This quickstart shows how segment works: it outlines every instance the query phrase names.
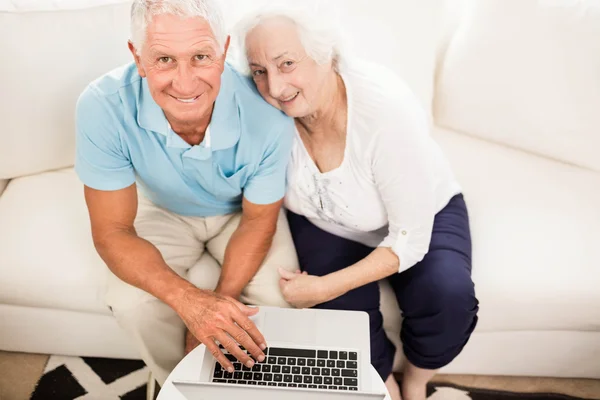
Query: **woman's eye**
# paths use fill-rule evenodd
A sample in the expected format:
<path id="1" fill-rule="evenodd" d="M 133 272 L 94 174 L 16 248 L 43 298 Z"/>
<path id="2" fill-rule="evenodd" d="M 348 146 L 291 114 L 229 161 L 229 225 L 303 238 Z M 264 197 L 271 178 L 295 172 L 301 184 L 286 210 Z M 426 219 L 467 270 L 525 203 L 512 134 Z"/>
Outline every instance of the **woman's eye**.
<path id="1" fill-rule="evenodd" d="M 285 64 L 284 65 L 288 67 L 293 65 L 294 62 L 292 61 L 287 61 L 283 63 Z"/>
<path id="2" fill-rule="evenodd" d="M 256 77 L 261 75 L 265 72 L 261 70 L 254 70 L 256 71 L 252 71 L 254 72 L 252 73 L 254 77 Z"/>
<path id="3" fill-rule="evenodd" d="M 169 57 L 161 57 L 157 60 L 162 63 L 167 63 L 171 61 L 171 58 Z"/>

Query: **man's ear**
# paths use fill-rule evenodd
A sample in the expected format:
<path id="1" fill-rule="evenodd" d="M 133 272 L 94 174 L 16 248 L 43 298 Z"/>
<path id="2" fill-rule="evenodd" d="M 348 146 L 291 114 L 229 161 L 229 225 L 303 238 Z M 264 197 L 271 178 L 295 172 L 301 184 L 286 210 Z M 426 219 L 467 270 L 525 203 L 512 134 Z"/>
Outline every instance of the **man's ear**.
<path id="1" fill-rule="evenodd" d="M 144 69 L 142 68 L 140 56 L 138 54 L 136 49 L 131 41 L 128 41 L 128 47 L 134 58 L 138 72 L 139 75 L 143 78 L 146 76 Z"/>

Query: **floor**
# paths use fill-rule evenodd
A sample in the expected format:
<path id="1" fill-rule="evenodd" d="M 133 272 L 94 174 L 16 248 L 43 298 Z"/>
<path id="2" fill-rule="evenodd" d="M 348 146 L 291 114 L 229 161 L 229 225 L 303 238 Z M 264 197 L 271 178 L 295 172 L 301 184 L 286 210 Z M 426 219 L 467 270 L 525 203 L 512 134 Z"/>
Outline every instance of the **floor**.
<path id="1" fill-rule="evenodd" d="M 481 376 L 461 375 L 439 375 L 433 380 L 452 383 L 463 386 L 521 392 L 541 392 L 560 393 L 582 398 L 600 400 L 600 380 L 541 378 Z M 44 355 L 4 352 L 0 351 L 0 400 L 28 400 L 38 379 L 41 375 L 48 357 Z"/>

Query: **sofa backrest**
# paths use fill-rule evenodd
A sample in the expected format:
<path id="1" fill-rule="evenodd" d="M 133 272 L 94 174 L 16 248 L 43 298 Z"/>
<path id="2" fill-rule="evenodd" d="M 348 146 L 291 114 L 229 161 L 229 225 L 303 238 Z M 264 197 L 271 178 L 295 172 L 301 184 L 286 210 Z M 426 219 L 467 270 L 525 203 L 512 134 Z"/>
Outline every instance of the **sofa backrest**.
<path id="1" fill-rule="evenodd" d="M 5 179 L 0 179 L 0 194 L 1 196 L 7 186 L 9 181 Z"/>
<path id="2" fill-rule="evenodd" d="M 3 59 L 0 76 L 2 125 L 0 133 L 0 178 L 11 178 L 71 166 L 74 159 L 74 106 L 79 95 L 88 83 L 108 70 L 129 61 L 130 57 L 127 46 L 129 23 L 129 1 L 103 0 L 67 1 L 15 0 L 0 2 L 0 51 Z"/>
<path id="3" fill-rule="evenodd" d="M 0 0 L 0 34 L 4 38 L 0 43 L 0 54 L 11 62 L 2 63 L 0 107 L 3 117 L 3 128 L 0 132 L 0 179 L 17 177 L 70 166 L 74 160 L 74 107 L 79 94 L 90 81 L 116 67 L 132 60 L 127 48 L 130 0 Z M 456 5 L 465 0 L 303 0 L 303 3 L 327 3 L 328 9 L 337 9 L 335 16 L 340 18 L 354 52 L 359 56 L 383 63 L 405 78 L 427 109 L 431 109 L 437 46 L 446 26 L 445 15 L 447 8 L 456 9 Z M 219 0 L 229 26 L 251 8 L 269 2 L 298 3 L 298 0 Z"/>
<path id="4" fill-rule="evenodd" d="M 441 126 L 568 163 L 600 171 L 600 2 L 595 0 L 475 0 L 470 6 L 449 47 L 439 73 L 434 110 L 436 122 Z"/>

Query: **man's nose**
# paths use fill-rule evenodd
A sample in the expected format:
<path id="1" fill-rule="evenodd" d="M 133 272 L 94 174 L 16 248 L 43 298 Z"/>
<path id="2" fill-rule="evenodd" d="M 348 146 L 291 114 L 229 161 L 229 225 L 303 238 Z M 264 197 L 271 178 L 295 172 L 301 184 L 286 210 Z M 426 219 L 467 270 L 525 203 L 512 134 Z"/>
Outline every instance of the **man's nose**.
<path id="1" fill-rule="evenodd" d="M 193 68 L 189 65 L 185 63 L 179 63 L 177 67 L 176 75 L 173 79 L 172 84 L 175 89 L 179 95 L 195 95 L 194 91 L 196 86 L 195 81 L 196 80 L 193 72 Z"/>

